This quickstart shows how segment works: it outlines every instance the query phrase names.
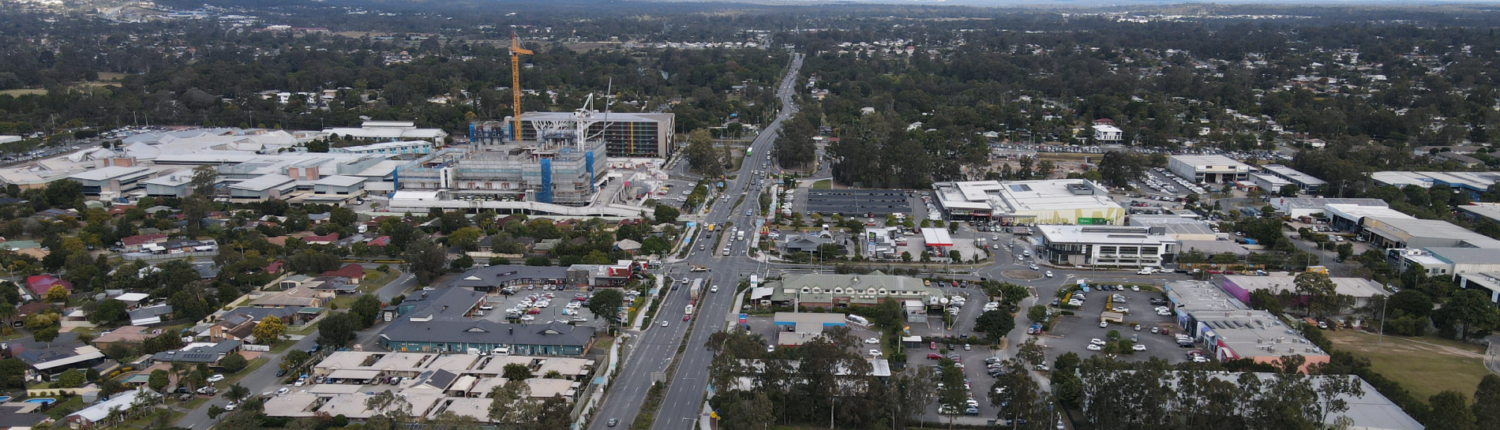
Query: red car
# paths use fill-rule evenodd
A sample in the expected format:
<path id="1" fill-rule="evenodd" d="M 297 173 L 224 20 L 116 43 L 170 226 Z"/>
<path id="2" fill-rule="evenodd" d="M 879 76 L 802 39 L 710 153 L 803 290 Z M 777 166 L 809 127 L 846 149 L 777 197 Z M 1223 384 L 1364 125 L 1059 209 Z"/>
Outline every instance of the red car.
<path id="1" fill-rule="evenodd" d="M 689 313 L 688 315 L 684 315 L 683 321 L 688 321 L 691 319 L 691 315 Z"/>
<path id="2" fill-rule="evenodd" d="M 930 349 L 933 350 L 937 350 L 938 348 L 938 344 L 935 342 L 931 342 L 929 346 Z"/>
<path id="3" fill-rule="evenodd" d="M 933 353 L 929 353 L 927 356 L 928 359 L 935 360 L 941 360 L 943 357 L 939 354 Z"/>

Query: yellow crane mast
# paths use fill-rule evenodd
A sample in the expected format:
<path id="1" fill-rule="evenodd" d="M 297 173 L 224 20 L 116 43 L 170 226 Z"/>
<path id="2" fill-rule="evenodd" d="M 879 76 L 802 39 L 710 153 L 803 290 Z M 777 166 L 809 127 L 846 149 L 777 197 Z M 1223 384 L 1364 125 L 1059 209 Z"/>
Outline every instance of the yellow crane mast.
<path id="1" fill-rule="evenodd" d="M 513 83 L 512 87 L 513 99 L 513 111 L 514 109 L 512 136 L 514 141 L 521 141 L 521 115 L 522 111 L 521 102 L 521 88 L 519 82 L 519 55 L 534 55 L 533 51 L 522 48 L 519 44 L 517 35 L 513 32 L 512 37 L 512 43 L 509 49 L 511 58 Z"/>

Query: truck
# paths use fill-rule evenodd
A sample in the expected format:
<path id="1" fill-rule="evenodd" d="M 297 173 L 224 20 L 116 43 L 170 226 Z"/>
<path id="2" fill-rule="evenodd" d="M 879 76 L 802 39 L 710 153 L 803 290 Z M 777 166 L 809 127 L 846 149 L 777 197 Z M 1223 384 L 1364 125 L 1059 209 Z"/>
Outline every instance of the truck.
<path id="1" fill-rule="evenodd" d="M 698 265 L 694 265 L 690 267 L 690 272 L 705 272 L 709 269 L 705 266 Z"/>
<path id="2" fill-rule="evenodd" d="M 1148 266 L 1147 267 L 1143 267 L 1136 273 L 1139 275 L 1149 275 L 1154 273 L 1156 268 Z"/>
<path id="3" fill-rule="evenodd" d="M 744 240 L 744 231 L 739 229 L 736 233 L 736 239 L 739 240 Z"/>
<path id="4" fill-rule="evenodd" d="M 688 304 L 685 308 L 685 315 L 692 315 L 694 310 L 694 305 L 692 304 Z"/>
<path id="5" fill-rule="evenodd" d="M 696 301 L 699 297 L 702 289 L 703 279 L 695 279 L 691 285 L 689 292 L 691 300 Z"/>

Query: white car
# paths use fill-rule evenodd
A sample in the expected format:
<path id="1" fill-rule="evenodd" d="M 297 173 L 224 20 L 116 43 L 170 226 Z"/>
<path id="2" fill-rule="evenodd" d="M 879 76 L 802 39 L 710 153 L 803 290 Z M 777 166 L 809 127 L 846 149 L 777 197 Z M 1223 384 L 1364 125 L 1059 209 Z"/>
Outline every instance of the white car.
<path id="1" fill-rule="evenodd" d="M 284 394 L 290 391 L 288 387 L 283 387 L 279 389 L 275 392 L 279 395 Z"/>
<path id="2" fill-rule="evenodd" d="M 668 325 L 668 321 L 662 321 L 660 325 L 662 326 L 660 327 L 667 327 Z"/>
<path id="3" fill-rule="evenodd" d="M 1129 309 L 1126 307 L 1117 306 L 1112 309 L 1116 312 L 1124 313 L 1128 313 Z"/>
<path id="4" fill-rule="evenodd" d="M 1101 351 L 1102 347 L 1099 345 L 1092 344 L 1087 346 L 1087 349 L 1091 351 Z"/>
<path id="5" fill-rule="evenodd" d="M 207 382 L 212 383 L 214 383 L 222 381 L 225 379 L 224 375 L 220 374 L 216 374 L 207 378 Z"/>
<path id="6" fill-rule="evenodd" d="M 1100 328 L 1107 328 L 1108 326 L 1108 325 L 1107 321 L 1101 320 L 1100 324 Z"/>
<path id="7" fill-rule="evenodd" d="M 872 357 L 878 358 L 882 356 L 882 352 L 880 350 L 876 349 L 871 349 L 868 354 Z"/>
<path id="8" fill-rule="evenodd" d="M 1045 275 L 1047 278 L 1051 278 L 1053 277 L 1053 273 L 1049 270 L 1047 271 L 1046 271 Z"/>
<path id="9" fill-rule="evenodd" d="M 1192 362 L 1197 363 L 1204 363 L 1209 361 L 1206 357 L 1200 356 L 1197 356 L 1193 357 Z"/>
<path id="10" fill-rule="evenodd" d="M 428 286 L 422 288 L 422 291 L 434 291 L 435 289 L 434 287 Z"/>
<path id="11" fill-rule="evenodd" d="M 535 317 L 531 315 L 523 315 L 520 319 L 520 321 L 527 322 L 534 321 Z"/>
<path id="12" fill-rule="evenodd" d="M 1140 291 L 1140 287 L 1135 285 L 1133 285 L 1129 288 L 1134 292 L 1138 292 Z"/>
<path id="13" fill-rule="evenodd" d="M 868 338 L 864 340 L 864 343 L 869 344 L 878 344 L 880 341 L 878 337 L 871 337 L 873 338 Z"/>
<path id="14" fill-rule="evenodd" d="M 1097 338 L 1093 338 L 1090 342 L 1091 345 L 1105 345 L 1106 343 L 1105 341 Z"/>
<path id="15" fill-rule="evenodd" d="M 490 304 L 484 304 L 479 307 L 480 310 L 486 310 L 486 311 L 495 309 L 494 308 L 494 306 Z"/>
<path id="16" fill-rule="evenodd" d="M 232 402 L 226 405 L 223 409 L 226 411 L 233 411 L 237 408 L 237 404 Z"/>

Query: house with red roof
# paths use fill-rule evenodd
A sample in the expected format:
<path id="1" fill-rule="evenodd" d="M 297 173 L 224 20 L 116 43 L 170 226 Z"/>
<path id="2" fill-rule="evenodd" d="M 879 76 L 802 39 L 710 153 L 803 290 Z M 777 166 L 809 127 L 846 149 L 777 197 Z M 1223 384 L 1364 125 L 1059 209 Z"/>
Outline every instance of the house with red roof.
<path id="1" fill-rule="evenodd" d="M 358 284 L 364 275 L 364 269 L 358 264 L 350 263 L 337 270 L 323 272 L 318 276 L 323 277 L 344 277 L 349 279 L 351 284 Z"/>
<path id="2" fill-rule="evenodd" d="M 164 234 L 145 234 L 141 235 L 131 236 L 120 239 L 121 244 L 127 252 L 135 252 L 139 251 L 143 245 L 150 244 L 160 244 L 167 241 L 168 236 Z"/>
<path id="3" fill-rule="evenodd" d="M 278 246 L 285 246 L 286 244 L 287 236 L 277 236 L 273 237 L 264 238 L 267 242 Z"/>
<path id="4" fill-rule="evenodd" d="M 284 266 L 284 260 L 277 260 L 262 269 L 267 273 L 274 274 L 278 274 L 283 270 Z"/>
<path id="5" fill-rule="evenodd" d="M 26 281 L 28 287 L 35 295 L 35 297 L 40 298 L 44 297 L 53 286 L 61 286 L 71 293 L 73 289 L 71 283 L 65 280 L 58 278 L 51 274 L 42 274 L 28 277 Z"/>
<path id="6" fill-rule="evenodd" d="M 328 245 L 338 240 L 340 236 L 337 232 L 322 236 L 307 236 L 303 238 L 304 242 L 310 245 Z"/>
<path id="7" fill-rule="evenodd" d="M 381 236 L 367 243 L 367 246 L 374 247 L 384 247 L 389 245 L 391 240 L 389 236 Z"/>

